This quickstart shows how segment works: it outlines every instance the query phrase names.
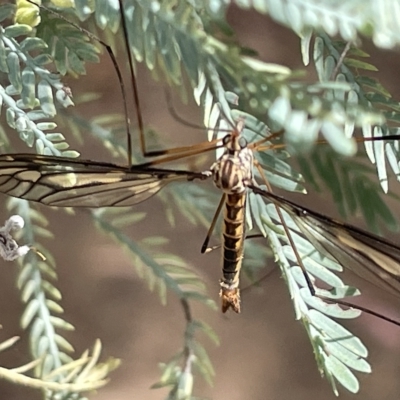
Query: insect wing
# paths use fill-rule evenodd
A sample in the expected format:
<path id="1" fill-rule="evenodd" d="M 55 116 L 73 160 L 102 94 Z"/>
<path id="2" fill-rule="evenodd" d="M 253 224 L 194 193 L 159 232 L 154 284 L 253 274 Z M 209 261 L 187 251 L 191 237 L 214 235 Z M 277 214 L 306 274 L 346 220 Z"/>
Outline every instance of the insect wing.
<path id="1" fill-rule="evenodd" d="M 150 168 L 138 165 L 130 168 L 123 167 L 112 164 L 50 156 L 24 154 L 0 155 L 0 192 L 15 197 L 38 202 L 49 206 L 70 207 L 91 207 L 130 206 L 142 202 L 155 194 L 169 182 L 180 180 L 204 179 L 209 175 L 187 171 L 178 171 Z"/>
<path id="2" fill-rule="evenodd" d="M 328 254 L 340 263 L 343 267 L 348 268 L 361 277 L 399 297 L 400 295 L 400 247 L 378 236 L 374 235 L 348 224 L 340 222 L 301 206 L 273 193 L 265 191 L 255 186 L 249 186 L 253 191 L 268 199 L 288 213 L 303 234 L 312 244 L 315 248 L 323 254 Z"/>

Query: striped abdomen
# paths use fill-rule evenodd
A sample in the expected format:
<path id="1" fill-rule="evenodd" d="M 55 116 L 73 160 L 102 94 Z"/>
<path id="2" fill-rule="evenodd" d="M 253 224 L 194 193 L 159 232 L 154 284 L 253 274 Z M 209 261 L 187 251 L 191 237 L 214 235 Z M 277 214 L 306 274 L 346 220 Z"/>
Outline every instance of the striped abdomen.
<path id="1" fill-rule="evenodd" d="M 224 213 L 223 239 L 223 277 L 220 282 L 221 289 L 220 294 L 222 301 L 222 310 L 224 313 L 230 308 L 239 313 L 240 307 L 239 276 L 244 252 L 245 214 L 246 192 L 234 194 L 227 194 Z"/>
<path id="2" fill-rule="evenodd" d="M 211 167 L 215 185 L 224 192 L 226 197 L 225 202 L 223 237 L 223 277 L 220 282 L 220 296 L 222 300 L 222 311 L 225 313 L 230 307 L 239 314 L 240 308 L 239 275 L 243 257 L 244 249 L 246 186 L 253 182 L 253 152 L 247 147 L 247 143 L 236 131 L 222 140 L 226 147 L 225 152 Z"/>

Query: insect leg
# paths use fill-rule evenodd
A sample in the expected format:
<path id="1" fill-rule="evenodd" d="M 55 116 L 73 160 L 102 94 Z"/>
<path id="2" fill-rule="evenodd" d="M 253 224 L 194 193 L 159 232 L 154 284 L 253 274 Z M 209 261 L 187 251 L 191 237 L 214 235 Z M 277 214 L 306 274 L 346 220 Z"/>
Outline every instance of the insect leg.
<path id="1" fill-rule="evenodd" d="M 225 202 L 226 196 L 225 192 L 221 197 L 219 204 L 213 218 L 209 228 L 205 239 L 201 248 L 201 253 L 203 254 L 210 251 L 207 246 L 208 246 L 210 238 L 215 227 L 218 217 Z"/>
<path id="2" fill-rule="evenodd" d="M 146 148 L 143 119 L 142 117 L 136 76 L 134 70 L 134 65 L 132 53 L 130 50 L 126 16 L 124 10 L 123 1 L 119 0 L 119 4 L 122 16 L 121 18 L 125 45 L 129 63 L 129 71 L 131 79 L 132 89 L 132 95 L 134 100 L 136 111 L 136 117 L 138 125 L 141 150 L 144 157 L 157 157 L 165 155 L 170 155 L 172 156 L 155 162 L 160 163 L 172 161 L 187 157 L 193 155 L 199 154 L 207 150 L 203 150 L 204 148 L 214 149 L 215 145 L 211 148 L 210 147 L 210 143 L 214 144 L 217 142 L 206 142 L 191 146 L 176 147 L 176 148 L 152 151 L 148 151 Z M 148 163 L 149 166 L 155 164 Z"/>
<path id="3" fill-rule="evenodd" d="M 28 2 L 49 13 L 57 18 L 62 20 L 66 22 L 81 32 L 85 34 L 92 40 L 97 42 L 103 46 L 106 50 L 111 60 L 117 75 L 122 97 L 124 110 L 124 121 L 125 127 L 127 134 L 127 143 L 128 165 L 131 166 L 132 164 L 132 137 L 130 129 L 129 112 L 128 114 L 127 98 L 125 86 L 121 70 L 111 46 L 95 35 L 91 32 L 83 28 L 71 21 L 66 18 L 62 15 L 57 13 L 50 9 L 42 5 L 37 4 L 30 0 L 27 0 Z"/>
<path id="4" fill-rule="evenodd" d="M 289 213 L 298 227 L 303 231 L 303 229 L 308 229 L 306 224 L 302 227 L 304 217 L 313 212 L 306 209 L 274 194 L 274 193 L 263 190 L 253 185 L 249 185 L 249 188 L 255 193 L 267 198 L 278 208 L 282 208 Z M 387 317 L 376 312 L 354 304 L 347 302 L 343 300 L 325 296 L 317 293 L 313 285 L 310 294 L 330 304 L 336 304 L 356 309 L 396 325 L 400 326 L 400 321 Z M 297 261 L 302 270 L 308 285 L 307 277 L 310 277 L 304 267 L 301 257 L 293 243 L 288 237 L 289 243 L 290 243 L 294 252 Z M 336 256 L 322 246 L 321 250 L 316 250 L 326 252 L 334 258 Z M 335 224 L 341 227 L 345 224 L 339 223 L 326 217 L 327 220 L 331 220 L 331 224 Z M 390 244 L 379 238 L 376 240 L 381 240 L 382 247 L 388 246 Z M 325 217 L 318 214 L 319 213 L 313 213 L 323 221 Z M 356 228 L 348 227 L 347 229 L 353 229 L 361 234 L 361 231 Z M 285 232 L 287 236 L 291 235 L 288 228 Z M 283 226 L 285 226 L 282 221 L 282 214 L 278 213 Z M 305 236 L 307 239 L 307 234 L 303 233 Z M 372 236 L 366 233 L 364 235 Z"/>
<path id="5" fill-rule="evenodd" d="M 293 240 L 292 236 L 288 227 L 284 220 L 281 210 L 278 205 L 274 203 L 277 213 L 281 222 L 286 235 L 288 239 L 289 243 L 292 248 L 299 266 L 301 269 L 306 282 L 312 296 L 315 296 L 316 292 L 313 284 L 308 273 L 307 272 L 303 262 L 295 244 Z M 254 164 L 257 168 L 261 176 L 269 191 L 273 191 L 259 163 L 255 160 Z"/>

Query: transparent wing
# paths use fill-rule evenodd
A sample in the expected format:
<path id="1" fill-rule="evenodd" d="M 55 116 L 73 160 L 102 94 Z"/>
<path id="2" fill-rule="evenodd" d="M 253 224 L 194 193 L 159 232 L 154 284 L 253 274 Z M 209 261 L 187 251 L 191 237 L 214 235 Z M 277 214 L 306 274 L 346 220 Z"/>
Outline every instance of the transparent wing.
<path id="1" fill-rule="evenodd" d="M 119 206 L 131 206 L 147 199 L 156 193 L 164 186 L 172 181 L 183 180 L 204 179 L 209 176 L 205 173 L 199 173 L 187 171 L 160 169 L 140 165 L 129 168 L 105 163 L 42 155 L 22 154 L 8 154 L 0 156 L 0 192 L 18 198 L 39 202 L 48 206 L 69 207 L 96 207 Z"/>
<path id="2" fill-rule="evenodd" d="M 317 250 L 334 258 L 344 267 L 348 268 L 358 275 L 376 285 L 400 297 L 400 247 L 378 236 L 374 235 L 348 224 L 330 218 L 287 200 L 282 197 L 254 186 L 249 186 L 254 192 L 268 199 L 288 213 L 306 238 L 310 241 Z"/>

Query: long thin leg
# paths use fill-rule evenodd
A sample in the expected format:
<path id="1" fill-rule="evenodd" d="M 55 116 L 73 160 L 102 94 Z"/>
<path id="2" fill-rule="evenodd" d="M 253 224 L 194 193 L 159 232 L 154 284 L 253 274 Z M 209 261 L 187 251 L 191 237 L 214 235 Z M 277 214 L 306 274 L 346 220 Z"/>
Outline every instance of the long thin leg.
<path id="1" fill-rule="evenodd" d="M 278 204 L 274 203 L 276 209 L 280 220 L 284 229 L 286 235 L 288 239 L 289 243 L 293 250 L 298 264 L 302 270 L 305 279 L 308 287 L 312 296 L 314 296 L 331 304 L 338 304 L 346 307 L 350 307 L 361 311 L 374 316 L 381 319 L 394 324 L 400 327 L 400 321 L 398 321 L 380 314 L 372 310 L 367 309 L 361 306 L 356 305 L 339 299 L 334 299 L 324 296 L 317 294 L 314 286 L 305 267 L 301 257 L 294 242 L 289 229 L 284 221 L 283 216 Z M 255 163 L 269 191 L 272 191 L 268 181 L 258 163 Z"/>
<path id="2" fill-rule="evenodd" d="M 281 210 L 278 205 L 274 203 L 277 213 L 281 222 L 286 235 L 288 239 L 289 243 L 293 250 L 297 261 L 302 271 L 308 287 L 312 296 L 315 296 L 316 292 L 314 287 L 303 263 L 301 257 L 293 240 L 292 236 L 288 227 L 284 220 Z M 259 163 L 255 160 L 255 164 L 263 180 L 269 191 L 273 191 Z"/>
<path id="3" fill-rule="evenodd" d="M 204 253 L 209 253 L 213 251 L 221 248 L 222 246 L 222 244 L 219 244 L 214 246 L 208 247 L 203 251 L 201 252 Z M 251 234 L 253 235 L 248 235 L 246 236 L 246 240 L 251 239 L 260 238 L 264 238 L 264 235 L 260 234 Z M 204 247 L 204 244 L 203 245 Z"/>
<path id="4" fill-rule="evenodd" d="M 226 196 L 224 193 L 221 197 L 220 201 L 211 223 L 205 239 L 201 248 L 201 253 L 204 254 L 209 249 L 207 249 L 209 242 L 211 236 L 216 224 L 218 217 L 225 202 Z"/>
<path id="5" fill-rule="evenodd" d="M 357 137 L 353 139 L 358 143 L 362 143 L 372 141 L 381 141 L 400 140 L 400 135 L 395 134 L 393 135 L 378 136 L 366 138 L 359 138 Z M 266 150 L 271 149 L 271 145 L 261 146 L 263 145 L 257 146 L 257 143 L 262 143 L 263 141 L 270 140 L 271 136 L 269 138 L 261 140 L 252 144 L 252 148 L 256 148 L 258 152 L 259 151 L 263 151 Z M 285 142 L 280 144 L 274 144 L 273 147 L 274 150 L 281 149 L 286 147 L 286 146 Z M 315 140 L 315 144 L 329 144 L 328 141 L 324 140 L 325 139 L 321 139 L 316 141 Z M 274 138 L 277 134 L 273 134 Z"/>
<path id="6" fill-rule="evenodd" d="M 126 19 L 122 0 L 119 0 L 119 4 L 121 12 L 121 18 L 124 37 L 124 41 L 129 63 L 129 71 L 131 79 L 132 89 L 132 94 L 136 110 L 136 117 L 138 125 L 141 150 L 144 157 L 156 157 L 169 154 L 177 154 L 184 153 L 201 145 L 179 147 L 175 148 L 155 151 L 147 151 L 145 141 L 144 127 L 138 91 L 137 80 L 134 71 L 134 63 L 132 57 L 132 53 L 129 46 L 128 33 Z M 169 158 L 168 161 L 172 161 L 175 159 L 186 157 L 188 154 L 183 154 L 176 158 Z M 196 150 L 194 154 L 199 154 L 201 151 Z M 203 146 L 207 147 L 204 142 Z"/>
<path id="7" fill-rule="evenodd" d="M 153 166 L 159 164 L 166 163 L 178 160 L 184 158 L 204 153 L 210 151 L 214 151 L 219 148 L 224 146 L 216 144 L 221 141 L 218 138 L 210 142 L 203 142 L 198 144 L 194 146 L 189 146 L 161 151 L 159 155 L 165 155 L 165 156 L 140 165 L 142 167 L 148 167 Z M 171 154 L 167 152 L 170 150 Z"/>
<path id="8" fill-rule="evenodd" d="M 89 31 L 79 26 L 73 22 L 69 20 L 62 15 L 57 13 L 50 9 L 44 6 L 37 4 L 30 0 L 26 0 L 30 3 L 42 9 L 51 14 L 57 18 L 62 20 L 66 22 L 80 31 L 86 34 L 90 39 L 99 43 L 105 48 L 112 62 L 118 78 L 120 88 L 123 101 L 124 113 L 124 119 L 125 127 L 127 134 L 127 143 L 128 165 L 131 166 L 132 164 L 132 141 L 131 136 L 129 116 L 127 102 L 127 98 L 125 86 L 121 71 L 119 65 L 113 52 L 111 47 L 105 42 L 100 38 L 95 35 Z"/>
<path id="9" fill-rule="evenodd" d="M 138 123 L 142 155 L 146 157 L 156 157 L 164 155 L 170 155 L 162 159 L 142 164 L 148 166 L 173 161 L 215 149 L 219 140 L 209 141 L 190 146 L 184 146 L 170 149 L 148 152 L 145 148 L 145 141 L 144 128 L 136 77 L 134 72 L 132 56 L 129 48 L 127 27 L 122 1 L 119 0 L 122 17 L 122 25 L 124 34 L 126 50 L 128 55 L 130 75 L 132 84 L 132 93 L 135 105 L 137 123 Z M 73 26 L 78 30 L 85 33 L 90 39 L 99 43 L 105 48 L 108 54 L 111 59 L 117 75 L 123 101 L 125 126 L 127 134 L 127 143 L 128 165 L 132 167 L 132 139 L 127 101 L 126 89 L 121 70 L 111 47 L 100 38 L 89 31 L 77 25 L 63 16 L 44 6 L 38 5 L 30 0 L 27 1 Z"/>

